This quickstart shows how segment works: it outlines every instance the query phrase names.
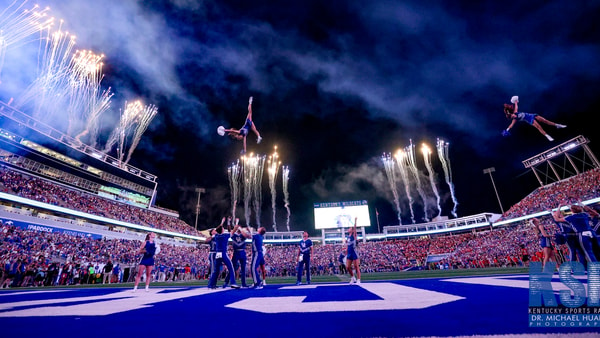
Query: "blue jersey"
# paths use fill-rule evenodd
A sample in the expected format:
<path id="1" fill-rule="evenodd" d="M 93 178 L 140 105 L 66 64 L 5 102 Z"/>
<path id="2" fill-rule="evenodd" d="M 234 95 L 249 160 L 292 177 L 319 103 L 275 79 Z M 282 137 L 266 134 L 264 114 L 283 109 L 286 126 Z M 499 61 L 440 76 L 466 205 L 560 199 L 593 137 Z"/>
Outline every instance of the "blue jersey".
<path id="1" fill-rule="evenodd" d="M 311 249 L 312 245 L 312 241 L 310 239 L 304 240 L 305 239 L 301 240 L 299 244 L 300 246 L 300 252 L 304 257 L 304 259 L 306 259 L 310 258 Z"/>
<path id="2" fill-rule="evenodd" d="M 535 120 L 535 116 L 536 118 L 537 114 L 526 113 L 522 112 L 517 112 L 516 115 L 516 120 L 528 123 L 528 124 L 532 125 Z"/>
<path id="3" fill-rule="evenodd" d="M 245 250 L 246 246 L 246 241 L 245 243 L 246 238 L 240 233 L 235 233 L 231 236 L 232 242 L 232 246 L 234 250 L 234 251 L 238 251 Z"/>
<path id="4" fill-rule="evenodd" d="M 156 250 L 156 246 L 154 242 L 146 241 L 145 244 L 145 248 L 144 246 L 145 251 L 141 260 L 139 264 L 141 265 L 148 266 L 153 266 L 154 264 L 154 255 Z"/>
<path id="5" fill-rule="evenodd" d="M 252 237 L 252 251 L 253 255 L 257 255 L 262 256 L 263 254 L 263 236 L 260 234 L 254 234 Z"/>
<path id="6" fill-rule="evenodd" d="M 545 237 L 540 233 L 539 236 L 540 242 L 540 246 L 543 248 L 547 247 L 552 248 L 553 248 L 551 242 L 549 238 Z"/>
<path id="7" fill-rule="evenodd" d="M 240 129 L 240 133 L 242 136 L 246 136 L 251 128 L 253 123 L 250 119 L 246 119 L 244 126 Z"/>
<path id="8" fill-rule="evenodd" d="M 588 214 L 583 212 L 581 213 L 576 213 L 569 216 L 565 217 L 565 220 L 572 224 L 576 232 L 580 233 L 586 231 L 592 231 L 592 229 L 590 225 L 590 218 Z"/>
<path id="9" fill-rule="evenodd" d="M 209 253 L 213 253 L 217 252 L 217 246 L 215 238 L 212 238 L 210 242 L 210 248 Z"/>
<path id="10" fill-rule="evenodd" d="M 228 246 L 228 241 L 230 237 L 230 233 L 223 233 L 221 234 L 217 234 L 213 239 L 216 243 L 216 252 L 220 252 L 224 254 L 228 253 L 227 252 Z"/>
<path id="11" fill-rule="evenodd" d="M 358 259 L 358 255 L 356 250 L 356 246 L 357 244 L 356 239 L 354 235 L 350 235 L 347 239 L 347 259 L 354 260 Z"/>

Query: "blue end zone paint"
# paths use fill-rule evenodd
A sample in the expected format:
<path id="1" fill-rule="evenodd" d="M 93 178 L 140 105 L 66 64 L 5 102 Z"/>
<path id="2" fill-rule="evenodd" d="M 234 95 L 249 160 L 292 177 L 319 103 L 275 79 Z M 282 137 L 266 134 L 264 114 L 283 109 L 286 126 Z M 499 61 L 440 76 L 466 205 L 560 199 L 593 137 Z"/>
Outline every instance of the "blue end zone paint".
<path id="1" fill-rule="evenodd" d="M 382 298 L 364 289 L 354 285 L 350 286 L 341 285 L 344 287 L 335 287 L 335 290 L 330 287 L 318 287 L 309 293 L 304 300 L 304 302 L 316 302 L 339 301 L 373 300 L 380 300 Z M 305 295 L 306 291 L 297 292 L 300 290 L 291 290 L 289 291 L 295 291 L 289 295 Z"/>
<path id="2" fill-rule="evenodd" d="M 83 313 L 75 316 L 38 316 L 14 317 L 9 314 L 16 309 L 5 309 L 12 304 L 27 301 L 57 301 L 57 307 L 88 303 L 92 306 L 108 306 L 105 299 L 76 300 L 80 297 L 90 297 L 103 296 L 110 300 L 119 299 L 116 295 L 125 293 L 138 300 L 148 300 L 153 297 L 174 296 L 181 292 L 209 292 L 204 288 L 160 288 L 160 284 L 151 286 L 153 290 L 163 290 L 157 296 L 139 289 L 135 295 L 128 289 L 115 288 L 81 289 L 42 292 L 38 289 L 33 290 L 23 289 L 0 292 L 0 325 L 4 336 L 75 337 L 95 332 L 99 335 L 108 324 L 111 335 L 124 336 L 134 336 L 141 333 L 167 337 L 180 335 L 228 337 L 296 337 L 317 336 L 321 337 L 410 336 L 445 336 L 548 333 L 600 332 L 600 328 L 528 328 L 528 290 L 524 288 L 459 283 L 440 279 L 418 279 L 392 282 L 398 285 L 450 294 L 465 298 L 422 309 L 344 311 L 345 303 L 356 301 L 377 301 L 383 298 L 358 286 L 345 284 L 295 288 L 290 285 L 269 285 L 261 290 L 221 290 L 152 303 L 142 307 L 103 316 L 87 316 Z M 264 313 L 227 307 L 231 304 L 256 297 L 267 297 L 259 301 L 264 305 L 277 297 L 288 297 L 305 296 L 304 302 L 339 302 L 340 307 L 338 312 L 293 313 Z M 526 281 L 527 275 L 508 279 Z M 34 309 L 40 305 L 27 305 L 19 308 Z"/>

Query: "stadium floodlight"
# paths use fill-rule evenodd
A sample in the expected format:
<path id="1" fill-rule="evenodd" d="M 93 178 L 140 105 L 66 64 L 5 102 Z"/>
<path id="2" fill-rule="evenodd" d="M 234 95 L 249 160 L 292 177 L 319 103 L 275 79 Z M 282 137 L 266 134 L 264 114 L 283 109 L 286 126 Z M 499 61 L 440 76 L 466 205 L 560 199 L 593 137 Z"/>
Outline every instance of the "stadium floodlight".
<path id="1" fill-rule="evenodd" d="M 504 214 L 504 212 L 499 195 L 493 178 L 492 173 L 495 172 L 495 167 L 489 167 L 491 168 L 484 169 L 483 172 L 485 174 L 489 174 L 491 179 L 494 190 L 500 207 L 501 213 Z"/>
<path id="2" fill-rule="evenodd" d="M 196 208 L 195 228 L 197 231 L 198 227 L 197 225 L 198 221 L 198 217 L 200 212 L 200 200 L 201 194 L 205 192 L 205 188 L 196 188 L 195 190 L 198 194 L 198 196 Z"/>

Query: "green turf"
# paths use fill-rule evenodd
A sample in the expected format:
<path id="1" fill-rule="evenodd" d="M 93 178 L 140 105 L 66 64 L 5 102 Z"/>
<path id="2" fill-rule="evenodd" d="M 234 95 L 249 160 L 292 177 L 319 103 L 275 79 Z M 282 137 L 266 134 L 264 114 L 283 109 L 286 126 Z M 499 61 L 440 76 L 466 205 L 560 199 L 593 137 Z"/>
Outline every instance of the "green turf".
<path id="1" fill-rule="evenodd" d="M 470 269 L 444 270 L 403 271 L 397 272 L 362 273 L 361 281 L 399 280 L 406 279 L 431 278 L 447 278 L 451 277 L 493 275 L 516 274 L 528 274 L 528 268 L 492 268 Z M 311 279 L 313 283 L 324 283 L 349 282 L 349 275 L 335 275 L 317 276 L 313 275 Z M 200 280 L 202 281 L 156 282 L 151 283 L 151 287 L 163 286 L 207 286 L 207 280 Z M 119 284 L 88 284 L 73 286 L 42 287 L 45 289 L 52 288 L 118 287 L 133 287 L 133 283 L 121 283 Z M 297 278 L 293 276 L 291 277 L 277 277 L 267 278 L 267 285 L 278 284 L 294 284 Z M 34 289 L 32 288 L 12 288 L 9 290 L 22 289 Z M 140 288 L 144 287 L 143 283 L 140 283 Z M 218 285 L 222 285 L 222 281 L 219 281 Z M 305 282 L 305 276 L 302 281 Z M 249 283 L 252 283 L 250 278 Z"/>

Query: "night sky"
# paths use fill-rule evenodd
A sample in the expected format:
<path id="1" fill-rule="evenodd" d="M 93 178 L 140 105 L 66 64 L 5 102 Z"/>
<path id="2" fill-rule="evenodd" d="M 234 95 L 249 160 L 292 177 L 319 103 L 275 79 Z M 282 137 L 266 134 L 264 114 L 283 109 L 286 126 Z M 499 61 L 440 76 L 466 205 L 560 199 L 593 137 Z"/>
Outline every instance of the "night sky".
<path id="1" fill-rule="evenodd" d="M 181 211 L 182 219 L 194 226 L 198 187 L 205 188 L 198 228 L 213 226 L 230 208 L 227 167 L 239 158 L 242 143 L 216 134 L 217 126 L 241 128 L 246 118 L 248 98 L 254 96 L 254 120 L 264 139 L 258 146 L 252 133 L 248 139 L 248 151 L 270 156 L 276 144 L 282 164 L 290 167 L 289 187 L 292 230 L 310 230 L 314 235 L 313 203 L 368 199 L 371 210 L 372 231 L 376 231 L 376 208 L 381 226 L 399 224 L 380 155 L 408 146 L 412 139 L 418 150 L 423 142 L 434 148 L 437 137 L 450 143 L 449 154 L 459 216 L 501 211 L 489 175 L 483 175 L 484 168 L 495 167 L 494 178 L 505 211 L 538 186 L 535 176 L 522 165 L 521 161 L 580 134 L 589 138 L 591 150 L 600 151 L 596 113 L 600 104 L 600 1 L 524 1 L 520 2 L 424 1 L 218 1 L 42 0 L 38 4 L 51 7 L 51 15 L 64 20 L 63 27 L 77 36 L 77 49 L 89 49 L 105 55 L 103 86 L 110 87 L 115 94 L 111 110 L 101 120 L 104 135 L 113 130 L 122 102 L 139 98 L 160 110 L 142 137 L 130 164 L 159 176 L 157 205 Z M 0 100 L 16 96 L 35 78 L 37 56 L 24 46 L 7 51 L 2 72 Z M 508 138 L 499 135 L 509 124 L 501 109 L 514 94 L 520 96 L 520 111 L 537 113 L 551 120 L 568 125 L 566 129 L 542 126 L 556 141 L 549 142 L 531 126 L 519 122 Z M 453 205 L 436 153 L 431 157 L 444 216 L 449 216 Z M 261 224 L 271 230 L 271 196 L 265 175 Z M 287 219 L 279 175 L 276 204 L 279 230 Z M 401 192 L 404 224 L 410 220 L 406 198 Z M 427 183 L 429 177 L 418 151 L 419 169 Z M 0 0 L 0 8 L 7 8 L 14 0 Z M 417 193 L 413 190 L 416 209 L 421 208 Z"/>

